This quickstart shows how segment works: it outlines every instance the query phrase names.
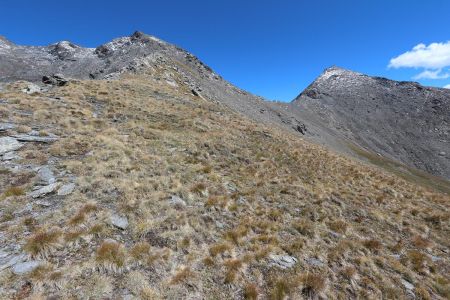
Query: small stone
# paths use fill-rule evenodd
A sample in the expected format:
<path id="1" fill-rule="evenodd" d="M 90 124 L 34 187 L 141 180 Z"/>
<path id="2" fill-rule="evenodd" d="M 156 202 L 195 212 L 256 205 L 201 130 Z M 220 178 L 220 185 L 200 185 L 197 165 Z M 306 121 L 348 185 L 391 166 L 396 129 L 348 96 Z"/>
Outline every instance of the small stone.
<path id="1" fill-rule="evenodd" d="M 414 290 L 414 285 L 407 281 L 403 279 L 401 279 L 401 281 L 404 287 L 408 290 Z"/>
<path id="2" fill-rule="evenodd" d="M 46 201 L 36 201 L 35 204 L 38 205 L 45 207 L 47 207 L 51 206 L 51 203 Z"/>
<path id="3" fill-rule="evenodd" d="M 321 267 L 325 264 L 320 260 L 315 258 L 307 258 L 306 260 L 307 264 L 309 264 L 311 266 L 317 267 Z"/>
<path id="4" fill-rule="evenodd" d="M 222 229 L 225 227 L 224 224 L 218 221 L 215 222 L 217 228 Z"/>
<path id="5" fill-rule="evenodd" d="M 235 202 L 240 205 L 245 205 L 247 202 L 247 200 L 243 197 L 242 196 Z"/>
<path id="6" fill-rule="evenodd" d="M 287 255 L 277 255 L 271 254 L 270 253 L 269 258 L 272 262 L 271 263 L 272 266 L 274 266 L 278 267 L 282 269 L 287 269 L 292 267 L 297 263 L 297 259 L 294 257 Z"/>
<path id="7" fill-rule="evenodd" d="M 111 224 L 123 230 L 124 230 L 129 226 L 128 221 L 126 217 L 118 216 L 120 215 L 113 214 L 110 218 Z"/>
<path id="8" fill-rule="evenodd" d="M 2 155 L 8 152 L 14 151 L 17 150 L 23 146 L 21 143 L 19 143 L 17 139 L 10 137 L 0 137 L 0 155 Z"/>
<path id="9" fill-rule="evenodd" d="M 442 258 L 437 256 L 431 255 L 430 255 L 432 262 L 437 262 L 442 260 Z"/>
<path id="10" fill-rule="evenodd" d="M 170 204 L 175 206 L 178 207 L 182 207 L 186 206 L 186 202 L 182 199 L 179 197 L 175 195 L 172 195 L 169 201 Z"/>
<path id="11" fill-rule="evenodd" d="M 69 183 L 64 185 L 58 190 L 57 195 L 60 196 L 65 196 L 70 194 L 74 191 L 75 187 L 75 184 L 73 183 Z"/>
<path id="12" fill-rule="evenodd" d="M 57 188 L 59 184 L 57 183 L 53 183 L 40 188 L 39 189 L 29 193 L 28 196 L 30 196 L 33 198 L 38 198 L 47 194 L 51 193 Z"/>
<path id="13" fill-rule="evenodd" d="M 31 272 L 41 265 L 42 265 L 42 262 L 40 261 L 27 261 L 29 262 L 18 263 L 13 266 L 12 271 L 14 274 L 19 275 L 23 275 Z"/>
<path id="14" fill-rule="evenodd" d="M 439 153 L 440 156 L 445 156 L 446 154 L 446 152 L 442 151 L 440 152 Z"/>

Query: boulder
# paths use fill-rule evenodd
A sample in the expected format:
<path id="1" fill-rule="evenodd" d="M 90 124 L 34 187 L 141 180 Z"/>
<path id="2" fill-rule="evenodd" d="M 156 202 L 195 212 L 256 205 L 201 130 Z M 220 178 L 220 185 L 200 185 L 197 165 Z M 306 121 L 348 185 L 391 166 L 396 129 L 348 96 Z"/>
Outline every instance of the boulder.
<path id="1" fill-rule="evenodd" d="M 55 75 L 47 76 L 43 76 L 42 78 L 42 82 L 46 84 L 59 86 L 63 86 L 67 84 L 68 82 L 68 80 L 64 78 L 65 77 L 61 74 L 53 74 Z"/>

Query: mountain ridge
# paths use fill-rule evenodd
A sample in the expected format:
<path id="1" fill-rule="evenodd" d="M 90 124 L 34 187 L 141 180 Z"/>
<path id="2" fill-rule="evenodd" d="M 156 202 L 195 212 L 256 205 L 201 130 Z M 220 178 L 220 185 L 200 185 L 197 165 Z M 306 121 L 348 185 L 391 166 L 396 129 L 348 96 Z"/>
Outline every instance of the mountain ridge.
<path id="1" fill-rule="evenodd" d="M 171 71 L 182 74 L 184 84 L 188 85 L 192 92 L 203 97 L 223 104 L 253 119 L 270 125 L 280 126 L 314 141 L 328 146 L 337 151 L 361 158 L 347 144 L 346 139 L 362 148 L 439 176 L 450 178 L 450 165 L 447 152 L 442 158 L 439 154 L 446 151 L 447 144 L 432 142 L 433 151 L 423 151 L 415 158 L 417 151 L 413 149 L 413 154 L 395 153 L 395 146 L 379 147 L 379 143 L 392 142 L 392 138 L 384 141 L 382 137 L 375 136 L 376 141 L 369 141 L 366 135 L 362 138 L 357 135 L 355 125 L 362 126 L 360 120 L 343 120 L 337 120 L 333 109 L 338 108 L 336 99 L 347 99 L 346 90 L 350 93 L 359 93 L 355 103 L 372 99 L 380 89 L 399 90 L 389 94 L 395 97 L 400 93 L 411 93 L 417 95 L 418 90 L 432 94 L 442 94 L 438 100 L 445 108 L 449 107 L 446 90 L 422 86 L 413 82 L 399 82 L 380 77 L 374 77 L 335 66 L 328 68 L 290 103 L 271 102 L 232 85 L 192 54 L 176 46 L 136 30 L 132 35 L 114 39 L 95 48 L 84 48 L 67 41 L 62 41 L 46 46 L 37 47 L 12 45 L 0 49 L 0 66 L 3 70 L 0 74 L 0 82 L 10 82 L 16 80 L 27 80 L 40 83 L 42 76 L 59 73 L 69 78 L 82 79 L 114 79 L 126 72 L 145 72 L 162 64 L 169 66 L 171 70 L 160 79 L 171 81 Z M 444 132 L 447 125 L 438 124 L 439 130 Z M 382 102 L 386 102 L 386 95 L 381 95 Z M 426 150 L 430 146 L 425 144 L 420 147 Z M 409 146 L 402 152 L 406 152 L 412 149 Z M 409 110 L 414 109 L 405 102 Z M 411 139 L 404 142 L 411 145 Z M 377 135 L 386 134 L 377 131 Z M 429 116 L 418 116 L 423 119 Z M 433 158 L 428 164 L 429 157 Z"/>

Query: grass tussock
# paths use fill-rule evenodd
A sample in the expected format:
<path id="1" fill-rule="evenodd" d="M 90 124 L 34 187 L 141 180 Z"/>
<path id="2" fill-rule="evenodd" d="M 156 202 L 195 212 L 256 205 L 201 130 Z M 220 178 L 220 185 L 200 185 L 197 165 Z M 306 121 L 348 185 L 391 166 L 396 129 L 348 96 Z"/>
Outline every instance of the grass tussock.
<path id="1" fill-rule="evenodd" d="M 46 254 L 54 247 L 58 245 L 62 232 L 59 228 L 52 228 L 47 230 L 45 229 L 40 229 L 38 230 L 28 238 L 23 248 L 27 252 L 33 256 L 41 254 Z"/>
<path id="2" fill-rule="evenodd" d="M 101 243 L 96 252 L 96 261 L 101 265 L 107 270 L 118 271 L 122 270 L 126 265 L 126 261 L 127 255 L 125 249 L 123 245 L 115 241 L 110 240 L 106 240 Z"/>

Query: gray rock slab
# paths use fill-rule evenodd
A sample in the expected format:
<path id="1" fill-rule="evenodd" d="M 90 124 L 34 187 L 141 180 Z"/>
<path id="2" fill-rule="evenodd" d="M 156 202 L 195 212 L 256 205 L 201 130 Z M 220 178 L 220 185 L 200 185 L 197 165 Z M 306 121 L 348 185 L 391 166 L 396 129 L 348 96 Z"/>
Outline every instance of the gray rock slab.
<path id="1" fill-rule="evenodd" d="M 44 263 L 40 261 L 36 261 L 32 260 L 34 261 L 29 261 L 15 264 L 12 269 L 12 272 L 17 275 L 23 275 L 31 272 Z"/>
<path id="2" fill-rule="evenodd" d="M 20 158 L 14 151 L 9 152 L 5 153 L 4 152 L 2 159 L 3 160 L 5 161 L 12 160 Z"/>
<path id="3" fill-rule="evenodd" d="M 65 196 L 70 194 L 74 191 L 75 187 L 75 184 L 73 183 L 69 183 L 60 187 L 57 193 L 58 196 Z"/>
<path id="4" fill-rule="evenodd" d="M 40 180 L 46 184 L 51 184 L 56 182 L 56 179 L 53 172 L 49 167 L 50 166 L 44 166 L 40 168 L 39 169 L 37 173 Z"/>
<path id="5" fill-rule="evenodd" d="M 0 271 L 12 266 L 16 264 L 25 260 L 26 259 L 26 255 L 24 254 L 14 254 L 7 251 L 1 250 L 0 251 Z"/>
<path id="6" fill-rule="evenodd" d="M 0 131 L 4 131 L 15 128 L 16 127 L 15 124 L 11 123 L 5 123 L 1 122 L 0 125 Z"/>
<path id="7" fill-rule="evenodd" d="M 29 193 L 28 192 L 28 196 L 30 196 L 33 198 L 38 198 L 50 193 L 54 192 L 59 185 L 58 183 L 53 183 L 40 188 L 36 190 Z"/>
<path id="8" fill-rule="evenodd" d="M 58 140 L 59 138 L 56 136 L 40 136 L 28 134 L 21 134 L 19 135 L 14 135 L 14 138 L 18 140 L 18 141 L 27 142 L 33 142 L 50 143 Z"/>
<path id="9" fill-rule="evenodd" d="M 17 139 L 10 137 L 0 137 L 0 155 L 2 155 L 8 152 L 14 151 L 17 150 L 23 146 L 24 145 L 17 140 Z"/>
<path id="10" fill-rule="evenodd" d="M 271 262 L 270 265 L 278 267 L 282 269 L 287 269 L 292 267 L 296 264 L 298 260 L 295 257 L 287 255 L 277 255 L 271 254 L 270 253 L 269 258 Z"/>

